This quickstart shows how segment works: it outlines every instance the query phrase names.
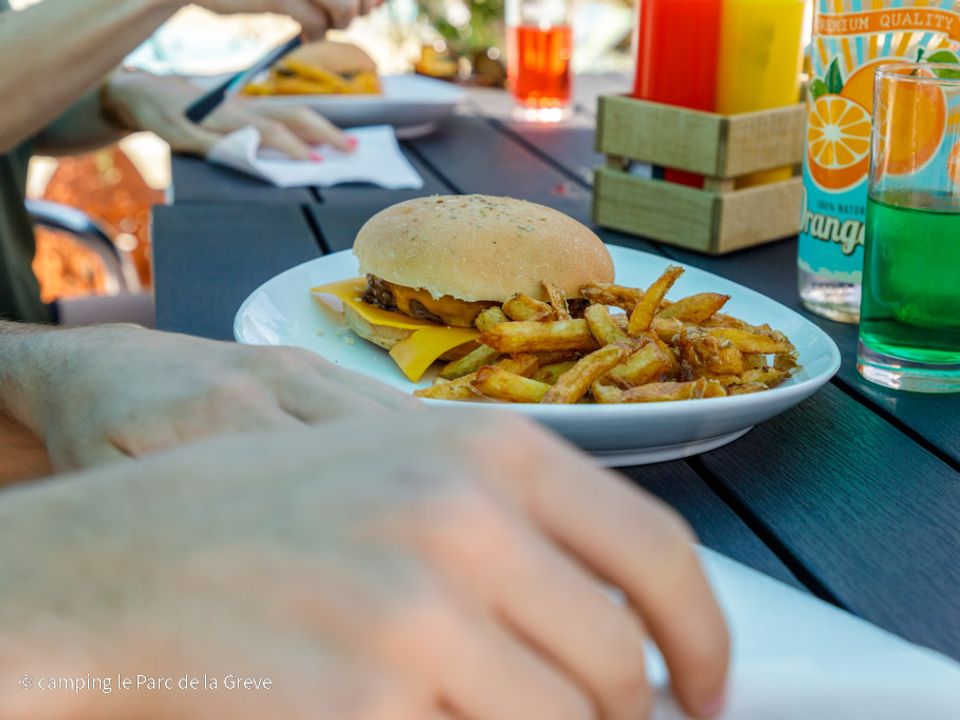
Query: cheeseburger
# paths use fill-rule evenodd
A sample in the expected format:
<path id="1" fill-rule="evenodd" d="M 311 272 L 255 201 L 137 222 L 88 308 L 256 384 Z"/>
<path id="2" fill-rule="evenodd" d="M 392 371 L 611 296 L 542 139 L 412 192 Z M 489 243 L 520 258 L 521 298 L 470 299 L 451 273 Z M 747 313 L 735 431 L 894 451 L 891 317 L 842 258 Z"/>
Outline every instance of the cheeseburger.
<path id="1" fill-rule="evenodd" d="M 505 302 L 518 293 L 545 300 L 544 281 L 561 288 L 575 305 L 582 286 L 591 282 L 613 283 L 614 269 L 610 255 L 601 240 L 584 225 L 548 207 L 511 198 L 471 195 L 424 197 L 397 204 L 373 216 L 358 232 L 353 250 L 363 277 L 350 286 L 340 283 L 337 291 L 321 288 L 315 291 L 337 294 L 343 301 L 344 317 L 349 327 L 362 338 L 388 350 L 410 379 L 416 379 L 433 361 L 458 357 L 475 347 L 474 319 L 485 308 Z"/>
<path id="2" fill-rule="evenodd" d="M 379 94 L 381 90 L 376 63 L 364 50 L 352 44 L 324 40 L 307 44 L 295 50 L 278 62 L 261 82 L 251 83 L 243 90 L 246 95 L 303 95 L 326 94 Z"/>

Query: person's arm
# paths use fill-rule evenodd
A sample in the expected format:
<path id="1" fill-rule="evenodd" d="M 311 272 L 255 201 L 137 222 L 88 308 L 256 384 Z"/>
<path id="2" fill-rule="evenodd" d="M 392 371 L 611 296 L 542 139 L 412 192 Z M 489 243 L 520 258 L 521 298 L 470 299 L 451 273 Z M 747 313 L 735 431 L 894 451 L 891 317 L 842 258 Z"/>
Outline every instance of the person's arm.
<path id="1" fill-rule="evenodd" d="M 87 95 L 97 89 L 101 81 L 133 50 L 179 9 L 187 4 L 186 0 L 46 0 L 25 10 L 0 13 L 0 80 L 0 97 L 5 98 L 4 111 L 0 116 L 0 152 L 6 152 L 40 132 Z M 299 22 L 307 35 L 318 36 L 331 27 L 343 27 L 360 12 L 368 10 L 375 5 L 374 0 L 199 0 L 197 4 L 219 13 L 268 12 L 287 14 Z"/>
<path id="2" fill-rule="evenodd" d="M 87 96 L 34 139 L 34 149 L 41 154 L 57 155 L 88 150 L 109 143 L 130 131 L 151 131 L 168 143 L 175 152 L 205 156 L 222 137 L 238 129 L 253 126 L 260 132 L 262 143 L 299 160 L 314 158 L 313 146 L 328 144 L 341 151 L 351 152 L 354 141 L 320 115 L 307 107 L 289 106 L 278 107 L 262 106 L 239 99 L 229 98 L 199 126 L 193 123 L 185 116 L 186 108 L 202 94 L 202 90 L 186 79 L 175 76 L 159 76 L 137 71 L 119 71 L 112 74 L 101 91 Z"/>
<path id="3" fill-rule="evenodd" d="M 25 10 L 0 14 L 0 65 L 6 69 L 0 75 L 0 96 L 5 98 L 4 112 L 0 116 L 0 152 L 6 152 L 37 133 L 98 86 L 102 79 L 157 28 L 185 3 L 180 0 L 46 0 Z"/>
<path id="4" fill-rule="evenodd" d="M 108 115 L 108 110 L 103 107 L 103 100 L 106 89 L 99 87 L 87 93 L 33 138 L 33 147 L 36 154 L 58 156 L 92 151 L 117 141 L 137 128 L 129 128 Z"/>

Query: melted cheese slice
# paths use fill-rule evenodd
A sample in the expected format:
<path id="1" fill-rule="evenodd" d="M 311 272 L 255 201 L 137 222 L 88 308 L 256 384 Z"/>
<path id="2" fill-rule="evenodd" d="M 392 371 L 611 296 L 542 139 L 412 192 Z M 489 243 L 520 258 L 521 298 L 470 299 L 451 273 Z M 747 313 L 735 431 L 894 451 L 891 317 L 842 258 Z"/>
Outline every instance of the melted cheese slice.
<path id="1" fill-rule="evenodd" d="M 431 365 L 447 352 L 465 343 L 475 340 L 480 334 L 478 330 L 471 328 L 439 326 L 435 323 L 410 317 L 401 313 L 386 310 L 364 302 L 360 299 L 367 286 L 366 278 L 359 277 L 311 288 L 311 292 L 316 296 L 332 296 L 349 306 L 366 321 L 376 325 L 407 329 L 414 331 L 409 337 L 394 345 L 389 354 L 411 382 L 417 382 Z"/>

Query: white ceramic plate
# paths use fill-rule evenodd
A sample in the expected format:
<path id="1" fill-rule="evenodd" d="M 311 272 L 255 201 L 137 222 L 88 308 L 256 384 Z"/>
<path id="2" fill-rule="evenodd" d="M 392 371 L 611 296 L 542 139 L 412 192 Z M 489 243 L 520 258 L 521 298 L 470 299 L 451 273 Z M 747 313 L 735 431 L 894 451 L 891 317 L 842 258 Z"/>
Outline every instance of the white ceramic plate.
<path id="1" fill-rule="evenodd" d="M 533 417 L 611 465 L 641 464 L 679 458 L 713 449 L 739 438 L 756 424 L 785 411 L 810 396 L 837 372 L 841 360 L 836 344 L 814 324 L 780 304 L 750 289 L 687 265 L 686 270 L 669 294 L 674 298 L 705 291 L 723 292 L 732 296 L 724 310 L 753 324 L 767 323 L 788 335 L 797 347 L 802 368 L 792 379 L 769 391 L 747 395 L 691 401 L 614 405 L 488 405 L 473 402 L 473 406 L 505 408 Z M 339 315 L 311 296 L 310 287 L 359 275 L 355 259 L 350 251 L 342 251 L 296 266 L 265 283 L 244 302 L 235 317 L 234 334 L 238 341 L 250 344 L 300 346 L 314 351 L 328 360 L 408 392 L 431 383 L 436 371 L 432 369 L 416 386 L 407 380 L 385 351 L 355 337 L 345 327 Z M 626 285 L 645 287 L 658 277 L 668 263 L 665 258 L 616 246 L 609 246 L 616 268 L 617 281 Z M 446 401 L 427 401 L 440 406 L 459 404 Z"/>
<path id="2" fill-rule="evenodd" d="M 429 130 L 435 123 L 451 114 L 466 94 L 463 90 L 450 83 L 413 74 L 406 75 L 386 76 L 381 77 L 383 91 L 382 95 L 334 95 L 253 97 L 249 101 L 272 106 L 303 105 L 311 107 L 335 124 L 342 127 L 388 124 L 400 129 L 402 135 L 410 136 L 418 130 Z"/>

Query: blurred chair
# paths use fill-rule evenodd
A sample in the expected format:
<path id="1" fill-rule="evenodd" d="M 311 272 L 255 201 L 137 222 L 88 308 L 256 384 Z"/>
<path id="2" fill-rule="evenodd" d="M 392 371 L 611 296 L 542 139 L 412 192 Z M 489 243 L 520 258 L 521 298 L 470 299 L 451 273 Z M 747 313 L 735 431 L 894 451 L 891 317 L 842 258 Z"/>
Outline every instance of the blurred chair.
<path id="1" fill-rule="evenodd" d="M 72 239 L 84 248 L 94 253 L 102 262 L 106 273 L 104 290 L 109 296 L 127 292 L 140 292 L 143 288 L 131 255 L 128 251 L 119 249 L 104 229 L 81 210 L 48 200 L 27 200 L 27 209 L 32 219 L 37 226 L 68 233 Z"/>

